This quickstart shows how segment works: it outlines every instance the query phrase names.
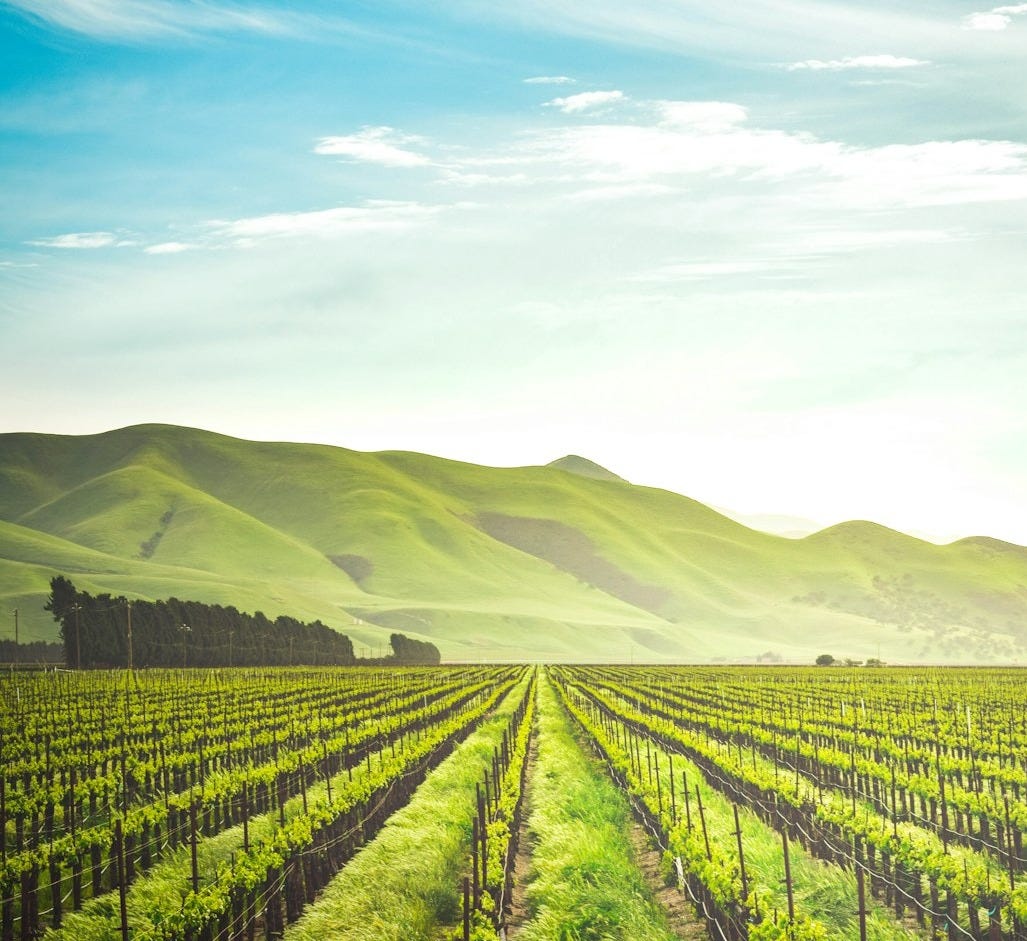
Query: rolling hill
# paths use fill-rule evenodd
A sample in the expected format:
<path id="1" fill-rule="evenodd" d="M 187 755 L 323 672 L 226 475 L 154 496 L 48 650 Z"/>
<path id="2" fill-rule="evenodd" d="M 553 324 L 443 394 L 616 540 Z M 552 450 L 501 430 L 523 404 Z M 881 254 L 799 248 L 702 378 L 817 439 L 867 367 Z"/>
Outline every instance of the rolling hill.
<path id="1" fill-rule="evenodd" d="M 991 662 L 1027 659 L 1027 549 L 979 536 L 940 547 L 868 522 L 847 522 L 796 540 L 752 530 L 683 495 L 634 485 L 574 454 L 543 467 L 489 468 L 407 452 L 362 453 L 328 446 L 245 441 L 194 429 L 148 424 L 91 436 L 0 434 L 0 605 L 20 611 L 23 639 L 53 639 L 57 627 L 42 608 L 52 574 L 65 574 L 85 590 L 148 598 L 176 596 L 324 622 L 349 634 L 357 647 L 378 648 L 393 629 L 437 644 L 446 659 L 645 660 L 804 660 L 826 651 L 842 657 L 879 656 L 890 661 Z"/>

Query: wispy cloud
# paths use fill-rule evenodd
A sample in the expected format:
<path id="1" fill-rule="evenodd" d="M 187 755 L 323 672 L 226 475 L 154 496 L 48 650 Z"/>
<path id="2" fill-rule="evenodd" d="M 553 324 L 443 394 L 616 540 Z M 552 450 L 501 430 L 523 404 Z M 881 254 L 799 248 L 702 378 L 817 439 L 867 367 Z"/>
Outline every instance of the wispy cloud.
<path id="1" fill-rule="evenodd" d="M 975 12 L 965 17 L 963 21 L 964 29 L 983 31 L 1003 31 L 1012 24 L 1013 17 L 1027 14 L 1027 4 L 1015 4 L 996 7 L 987 12 Z"/>
<path id="2" fill-rule="evenodd" d="M 840 230 L 816 228 L 808 231 L 792 231 L 787 238 L 778 238 L 771 244 L 760 246 L 761 250 L 746 257 L 719 258 L 715 257 L 695 258 L 663 265 L 632 276 L 629 280 L 644 283 L 668 283 L 713 280 L 719 278 L 732 278 L 742 275 L 773 279 L 794 279 L 810 273 L 811 264 L 828 257 L 865 251 L 903 246 L 939 244 L 965 239 L 965 233 L 943 229 L 924 229 Z"/>
<path id="3" fill-rule="evenodd" d="M 326 137 L 320 139 L 315 148 L 317 154 L 343 156 L 357 161 L 374 163 L 389 167 L 412 167 L 428 165 L 431 161 L 421 153 L 408 149 L 407 145 L 424 142 L 420 137 L 402 134 L 387 126 L 363 127 L 359 132 L 350 135 Z"/>
<path id="4" fill-rule="evenodd" d="M 113 233 L 102 231 L 70 233 L 50 237 L 31 240 L 28 244 L 41 247 L 64 249 L 96 249 L 114 246 L 119 244 L 119 237 Z"/>
<path id="5" fill-rule="evenodd" d="M 719 101 L 671 101 L 665 100 L 654 103 L 660 124 L 704 132 L 714 132 L 723 131 L 746 122 L 749 114 L 744 107 L 735 103 Z"/>
<path id="6" fill-rule="evenodd" d="M 538 85 L 565 85 L 576 84 L 576 79 L 562 74 L 557 76 L 536 76 L 523 79 L 523 84 Z"/>
<path id="7" fill-rule="evenodd" d="M 412 202 L 390 201 L 370 201 L 361 206 L 349 206 L 303 212 L 284 212 L 231 220 L 216 220 L 206 224 L 211 238 L 215 243 L 230 243 L 243 246 L 270 239 L 293 238 L 332 238 L 372 232 L 405 230 L 424 223 L 441 211 L 441 207 Z"/>
<path id="8" fill-rule="evenodd" d="M 637 0 L 631 4 L 618 0 L 593 0 L 589 4 L 574 0 L 522 0 L 515 4 L 482 3 L 478 0 L 447 0 L 447 4 L 486 19 L 512 20 L 523 27 L 620 45 L 663 50 L 679 56 L 700 53 L 703 58 L 750 56 L 765 61 L 789 61 L 803 57 L 810 48 L 819 49 L 827 59 L 847 56 L 854 40 L 867 45 L 888 41 L 909 49 L 938 49 L 955 47 L 950 23 L 942 12 L 927 5 L 841 2 L 825 3 L 820 0 L 750 0 L 742 17 L 732 4 L 712 4 L 705 0 Z"/>
<path id="9" fill-rule="evenodd" d="M 523 136 L 515 145 L 462 158 L 448 167 L 445 180 L 499 187 L 514 179 L 521 190 L 527 186 L 570 187 L 582 197 L 630 193 L 633 185 L 648 184 L 671 187 L 683 195 L 694 190 L 697 179 L 705 179 L 723 193 L 733 191 L 741 197 L 770 199 L 775 193 L 788 203 L 817 205 L 835 201 L 840 208 L 867 210 L 1007 201 L 1027 199 L 1027 145 L 1015 141 L 968 139 L 863 147 L 802 132 L 753 125 L 744 106 L 724 101 L 633 101 L 616 120 L 591 121 L 586 125 L 569 124 Z M 642 198 L 650 191 L 643 185 L 636 192 Z"/>
<path id="10" fill-rule="evenodd" d="M 931 64 L 927 61 L 908 57 L 901 57 L 888 54 L 880 55 L 866 55 L 829 60 L 811 59 L 790 63 L 784 67 L 789 71 L 837 71 L 857 69 L 898 69 L 918 67 Z"/>
<path id="11" fill-rule="evenodd" d="M 176 241 L 170 241 L 147 246 L 143 249 L 146 254 L 157 255 L 172 254 L 176 254 L 192 250 L 199 247 L 195 244 Z"/>
<path id="12" fill-rule="evenodd" d="M 623 92 L 616 90 L 600 91 L 585 92 L 570 96 L 556 98 L 546 102 L 546 106 L 555 108 L 567 114 L 578 113 L 625 100 Z"/>
<path id="13" fill-rule="evenodd" d="M 590 187 L 570 193 L 567 198 L 573 201 L 586 202 L 593 202 L 651 198 L 665 196 L 674 192 L 673 188 L 664 184 L 639 182 L 632 183 L 605 185 Z"/>
<path id="14" fill-rule="evenodd" d="M 9 5 L 36 20 L 58 28 L 106 40 L 125 40 L 193 35 L 202 33 L 239 31 L 265 33 L 287 33 L 295 27 L 289 16 L 261 7 L 192 0 L 5 0 Z"/>
<path id="15" fill-rule="evenodd" d="M 786 260 L 778 258 L 761 258 L 742 260 L 699 260 L 667 265 L 635 277 L 631 280 L 642 282 L 663 283 L 709 280 L 721 277 L 736 277 L 740 275 L 766 275 L 780 272 L 786 265 Z"/>
<path id="16" fill-rule="evenodd" d="M 72 233 L 33 240 L 26 244 L 44 248 L 85 250 L 90 249 L 137 247 L 146 255 L 159 256 L 232 247 L 246 248 L 262 242 L 279 239 L 326 239 L 366 233 L 407 230 L 423 224 L 447 207 L 408 201 L 369 200 L 360 205 L 306 211 L 280 212 L 235 219 L 218 219 L 196 224 L 188 235 L 189 241 L 173 240 L 144 244 L 104 231 Z"/>

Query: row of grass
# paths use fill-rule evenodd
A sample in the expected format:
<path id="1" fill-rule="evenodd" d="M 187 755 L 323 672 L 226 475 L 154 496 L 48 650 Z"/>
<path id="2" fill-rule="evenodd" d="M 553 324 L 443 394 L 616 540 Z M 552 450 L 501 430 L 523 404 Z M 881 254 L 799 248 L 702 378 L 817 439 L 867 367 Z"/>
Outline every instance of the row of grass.
<path id="1" fill-rule="evenodd" d="M 790 866 L 795 910 L 821 924 L 829 937 L 838 941 L 860 941 L 858 892 L 855 874 L 813 856 L 796 841 L 790 843 Z M 762 898 L 780 913 L 786 912 L 788 907 L 782 836 L 743 804 L 738 806 L 745 862 L 750 888 L 757 887 Z M 679 827 L 686 827 L 682 786 L 686 780 L 689 791 L 693 827 L 698 833 L 701 823 L 697 810 L 696 787 L 701 796 L 706 827 L 712 847 L 726 858 L 737 858 L 733 802 L 707 781 L 697 766 L 680 754 L 673 756 Z M 890 909 L 867 892 L 867 941 L 913 941 L 922 936 L 897 921 Z M 642 748 L 642 784 L 647 783 L 651 758 L 653 782 L 659 777 L 666 812 L 669 805 L 671 760 L 667 751 L 653 742 Z M 607 747 L 617 747 L 608 740 Z"/>
<path id="2" fill-rule="evenodd" d="M 191 877 L 191 850 L 186 843 L 163 858 L 129 886 L 126 896 L 126 909 L 130 930 L 143 936 L 152 930 L 153 912 L 172 913 L 180 909 L 189 893 Z M 80 911 L 65 912 L 60 929 L 49 928 L 44 936 L 49 941 L 117 941 L 120 937 L 119 899 L 116 890 L 88 900 Z M 240 824 L 197 841 L 197 868 L 201 887 L 215 881 L 220 870 L 244 849 L 244 826 Z M 361 793 L 367 791 L 384 758 L 393 749 L 391 745 L 369 754 L 368 760 L 336 774 L 331 778 L 331 793 L 337 796 L 346 792 Z M 285 802 L 282 815 L 287 823 L 306 815 L 305 806 L 313 807 L 326 802 L 329 788 L 324 780 L 306 786 L 306 801 L 301 793 Z M 278 808 L 252 817 L 247 822 L 249 842 L 253 846 L 269 842 L 282 825 Z M 501 708 L 505 708 L 510 696 L 501 701 Z M 404 739 L 395 746 L 402 752 Z"/>
<path id="3" fill-rule="evenodd" d="M 530 682 L 527 674 L 484 723 L 429 775 L 408 805 L 393 815 L 374 841 L 365 846 L 284 934 L 285 941 L 426 941 L 439 937 L 442 930 L 456 926 L 461 916 L 460 880 L 470 851 L 471 825 L 475 803 L 475 784 L 481 781 L 513 713 Z"/>
<path id="4" fill-rule="evenodd" d="M 627 801 L 596 760 L 585 754 L 549 681 L 539 683 L 538 756 L 533 777 L 529 829 L 533 845 L 532 872 L 525 892 L 531 915 L 516 937 L 521 941 L 571 941 L 633 939 L 672 940 L 664 911 L 653 899 L 633 858 L 630 840 L 631 817 Z"/>

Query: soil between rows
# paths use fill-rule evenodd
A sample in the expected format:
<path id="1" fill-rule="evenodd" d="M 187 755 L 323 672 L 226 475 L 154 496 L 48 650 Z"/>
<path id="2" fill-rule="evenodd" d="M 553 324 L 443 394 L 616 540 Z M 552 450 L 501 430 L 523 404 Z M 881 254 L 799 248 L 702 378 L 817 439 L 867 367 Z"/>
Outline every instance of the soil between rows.
<path id="1" fill-rule="evenodd" d="M 532 810 L 532 790 L 538 755 L 538 733 L 537 726 L 530 738 L 527 760 L 526 781 L 518 840 L 518 849 L 514 859 L 513 874 L 513 888 L 507 915 L 505 921 L 505 933 L 507 938 L 514 938 L 519 932 L 522 925 L 530 918 L 531 912 L 526 899 L 526 883 L 531 872 L 534 844 L 532 835 L 528 825 Z"/>
<path id="2" fill-rule="evenodd" d="M 646 830 L 637 820 L 633 820 L 630 833 L 633 856 L 653 897 L 666 913 L 669 928 L 673 934 L 687 941 L 701 941 L 708 938 L 705 922 L 695 914 L 683 893 L 675 885 L 666 883 L 661 872 L 662 850 L 655 846 Z M 515 939 L 532 914 L 526 895 L 526 888 L 531 875 L 534 838 L 529 826 L 532 808 L 532 790 L 538 755 L 538 733 L 532 735 L 527 758 L 527 774 L 517 852 L 514 860 L 512 893 L 504 924 L 506 939 Z M 574 729 L 574 738 L 591 761 L 600 763 L 578 729 Z M 606 774 L 606 769 L 602 766 L 599 773 Z"/>

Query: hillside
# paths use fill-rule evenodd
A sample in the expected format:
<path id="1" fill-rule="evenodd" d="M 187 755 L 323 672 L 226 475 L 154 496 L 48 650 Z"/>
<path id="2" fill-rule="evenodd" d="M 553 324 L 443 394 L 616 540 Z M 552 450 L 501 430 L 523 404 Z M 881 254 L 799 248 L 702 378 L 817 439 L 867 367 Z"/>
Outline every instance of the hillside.
<path id="1" fill-rule="evenodd" d="M 323 622 L 349 633 L 357 647 L 379 647 L 392 629 L 436 643 L 446 659 L 661 660 L 753 659 L 763 654 L 808 661 L 819 652 L 890 660 L 981 661 L 1027 659 L 1027 550 L 981 536 L 939 547 L 867 522 L 844 523 L 797 540 L 754 531 L 684 496 L 631 484 L 584 458 L 571 455 L 545 467 L 489 468 L 406 452 L 364 453 L 320 445 L 250 442 L 186 428 L 148 424 L 84 437 L 20 434 L 0 435 L 0 604 L 19 609 L 23 639 L 54 638 L 56 627 L 42 607 L 51 575 L 64 572 L 85 590 L 148 598 L 175 596 Z"/>

